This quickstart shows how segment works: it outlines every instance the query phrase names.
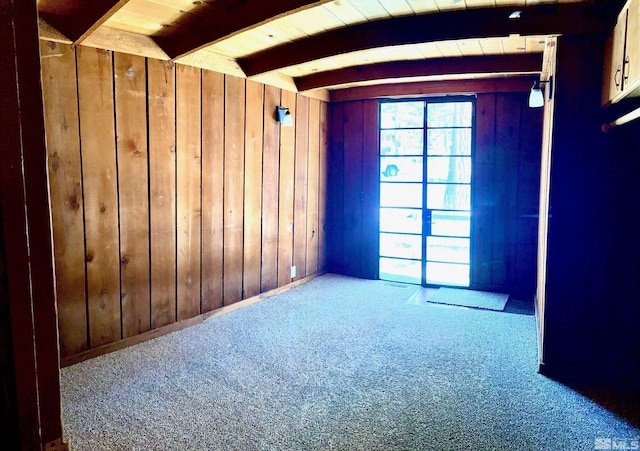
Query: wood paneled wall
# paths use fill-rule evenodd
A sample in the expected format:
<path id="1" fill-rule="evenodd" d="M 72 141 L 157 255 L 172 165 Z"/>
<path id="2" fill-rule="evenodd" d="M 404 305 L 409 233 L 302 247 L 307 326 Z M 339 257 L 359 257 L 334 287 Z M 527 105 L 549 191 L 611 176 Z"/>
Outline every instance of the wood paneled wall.
<path id="1" fill-rule="evenodd" d="M 476 106 L 476 144 L 474 152 L 472 233 L 473 237 L 471 288 L 501 291 L 519 295 L 533 296 L 535 290 L 536 258 L 542 117 L 541 110 L 528 109 L 526 93 L 478 94 Z M 330 189 L 328 193 L 331 236 L 328 240 L 328 266 L 331 271 L 363 278 L 378 278 L 379 236 L 379 191 L 378 100 L 331 103 Z"/>
<path id="2" fill-rule="evenodd" d="M 378 100 L 366 100 L 361 101 L 335 103 L 331 104 L 330 125 L 329 187 L 328 200 L 331 207 L 328 211 L 330 236 L 327 241 L 327 247 L 329 254 L 327 258 L 328 268 L 332 272 L 371 279 L 379 279 L 379 187 Z"/>
<path id="3" fill-rule="evenodd" d="M 190 67 L 96 49 L 41 42 L 45 116 L 57 286 L 61 355 L 65 357 L 211 311 L 291 282 L 290 267 L 295 264 L 297 280 L 324 268 L 327 171 L 327 106 L 323 102 L 252 81 Z M 295 119 L 295 127 L 282 127 L 275 121 L 275 105 L 289 106 Z"/>
<path id="4" fill-rule="evenodd" d="M 535 291 L 536 279 L 537 235 L 539 202 L 542 126 L 542 109 L 528 108 L 528 93 L 499 93 L 495 94 L 478 94 L 476 105 L 476 141 L 473 165 L 473 193 L 472 230 L 473 236 L 471 288 L 483 290 L 503 291 L 514 295 L 532 297 Z"/>
<path id="5" fill-rule="evenodd" d="M 605 135 L 601 128 L 606 116 L 600 105 L 604 44 L 602 37 L 559 36 L 557 46 L 556 83 L 551 150 L 548 234 L 546 261 L 547 275 L 543 289 L 545 293 L 543 357 L 540 371 L 572 386 L 594 385 L 616 394 L 632 404 L 622 415 L 631 415 L 639 422 L 640 382 L 640 276 L 640 239 L 637 232 L 640 225 L 640 214 L 637 209 L 640 174 L 640 123 L 636 121 L 615 128 Z"/>

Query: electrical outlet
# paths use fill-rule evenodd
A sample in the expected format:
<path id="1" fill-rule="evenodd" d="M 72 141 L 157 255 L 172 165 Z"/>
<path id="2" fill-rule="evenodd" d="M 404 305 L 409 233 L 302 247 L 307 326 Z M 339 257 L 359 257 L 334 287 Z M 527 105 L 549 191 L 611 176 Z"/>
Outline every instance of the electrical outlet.
<path id="1" fill-rule="evenodd" d="M 296 266 L 291 266 L 290 273 L 291 274 L 291 278 L 295 278 L 296 276 Z"/>

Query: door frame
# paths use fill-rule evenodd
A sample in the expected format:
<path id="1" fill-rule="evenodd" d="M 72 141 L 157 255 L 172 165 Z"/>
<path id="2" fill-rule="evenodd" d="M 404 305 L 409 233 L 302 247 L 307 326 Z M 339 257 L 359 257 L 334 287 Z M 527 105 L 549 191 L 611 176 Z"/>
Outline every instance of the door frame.
<path id="1" fill-rule="evenodd" d="M 382 117 L 381 110 L 382 105 L 386 103 L 418 102 L 424 102 L 423 130 L 423 149 L 422 156 L 423 160 L 422 201 L 422 232 L 421 241 L 422 245 L 421 254 L 421 287 L 431 287 L 450 286 L 444 285 L 430 284 L 426 282 L 427 245 L 427 237 L 431 236 L 430 229 L 431 222 L 430 211 L 427 207 L 427 134 L 429 129 L 427 121 L 427 110 L 428 104 L 443 103 L 468 102 L 472 103 L 471 132 L 471 144 L 470 155 L 471 159 L 470 194 L 470 205 L 469 258 L 469 285 L 462 288 L 470 288 L 473 284 L 473 273 L 472 269 L 474 262 L 474 221 L 473 209 L 474 201 L 474 193 L 473 184 L 475 151 L 476 147 L 476 123 L 477 95 L 472 94 L 468 95 L 420 96 L 415 96 L 399 98 L 386 98 L 378 99 L 378 118 L 377 125 L 378 143 L 377 156 L 379 164 L 382 158 L 381 151 L 381 142 L 380 138 Z M 378 170 L 377 179 L 379 192 L 381 184 L 381 170 Z M 380 226 L 378 221 L 378 241 L 380 236 Z M 378 209 L 382 207 L 378 202 Z M 378 260 L 380 257 L 380 252 L 378 252 Z"/>

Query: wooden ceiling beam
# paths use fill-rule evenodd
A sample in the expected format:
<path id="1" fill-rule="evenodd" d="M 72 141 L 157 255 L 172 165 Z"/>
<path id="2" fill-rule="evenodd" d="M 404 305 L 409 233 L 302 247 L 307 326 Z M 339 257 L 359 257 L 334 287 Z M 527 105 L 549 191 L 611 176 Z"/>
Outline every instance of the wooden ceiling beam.
<path id="1" fill-rule="evenodd" d="M 401 61 L 395 61 L 365 65 L 355 66 L 315 73 L 294 79 L 298 90 L 302 91 L 364 81 L 414 77 L 462 74 L 528 73 L 542 71 L 542 53 L 539 54 L 511 55 L 477 56 L 450 58 L 437 58 L 421 60 Z"/>
<path id="2" fill-rule="evenodd" d="M 196 51 L 242 32 L 247 31 L 267 22 L 299 11 L 330 2 L 330 0 L 218 0 L 200 14 L 190 17 L 186 15 L 185 20 L 172 25 L 172 29 L 177 30 L 165 35 L 159 35 L 154 38 L 163 50 L 173 59 L 186 56 Z"/>
<path id="3" fill-rule="evenodd" d="M 381 98 L 435 95 L 470 94 L 506 92 L 529 92 L 533 81 L 539 77 L 529 76 L 515 76 L 507 78 L 494 78 L 463 80 L 435 81 L 388 84 L 376 85 L 342 89 L 330 91 L 330 102 L 337 102 Z"/>
<path id="4" fill-rule="evenodd" d="M 369 49 L 398 45 L 405 45 L 440 41 L 494 37 L 504 37 L 515 34 L 524 36 L 531 35 L 576 34 L 609 31 L 614 18 L 602 15 L 602 8 L 596 8 L 600 3 L 571 3 L 533 6 L 518 9 L 522 11 L 519 19 L 508 19 L 515 7 L 507 7 L 460 10 L 384 19 L 332 30 L 268 49 L 240 59 L 239 63 L 247 77 L 337 55 Z"/>
<path id="5" fill-rule="evenodd" d="M 60 9 L 56 3 L 65 3 L 65 0 L 61 0 L 57 2 L 48 1 L 43 4 L 42 8 L 39 12 L 39 16 L 71 40 L 74 46 L 78 45 L 125 5 L 130 1 L 128 0 L 97 0 L 85 1 L 81 3 L 76 3 L 74 8 L 64 13 L 60 13 Z"/>

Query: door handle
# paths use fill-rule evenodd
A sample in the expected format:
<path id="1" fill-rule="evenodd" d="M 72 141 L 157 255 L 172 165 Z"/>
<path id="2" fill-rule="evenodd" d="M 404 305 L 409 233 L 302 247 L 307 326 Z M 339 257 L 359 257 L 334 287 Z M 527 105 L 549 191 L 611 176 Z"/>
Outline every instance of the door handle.
<path id="1" fill-rule="evenodd" d="M 619 90 L 621 83 L 622 80 L 619 81 L 618 79 L 622 72 L 621 66 L 619 64 L 614 75 L 614 82 L 616 86 L 617 90 L 618 88 Z"/>

